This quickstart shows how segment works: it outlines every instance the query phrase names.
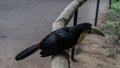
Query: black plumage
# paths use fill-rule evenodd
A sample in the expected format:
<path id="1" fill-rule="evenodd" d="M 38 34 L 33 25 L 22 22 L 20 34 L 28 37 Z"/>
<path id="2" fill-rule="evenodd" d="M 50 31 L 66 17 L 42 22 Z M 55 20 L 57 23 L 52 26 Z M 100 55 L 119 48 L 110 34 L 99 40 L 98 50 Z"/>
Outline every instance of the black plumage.
<path id="1" fill-rule="evenodd" d="M 91 24 L 87 23 L 81 23 L 83 24 L 79 24 L 75 26 L 71 27 L 65 27 L 52 32 L 43 39 L 40 44 L 40 48 L 42 51 L 40 53 L 42 57 L 44 57 L 52 55 L 58 54 L 67 49 L 69 49 L 76 45 L 80 35 L 82 32 L 88 29 L 91 29 Z"/>

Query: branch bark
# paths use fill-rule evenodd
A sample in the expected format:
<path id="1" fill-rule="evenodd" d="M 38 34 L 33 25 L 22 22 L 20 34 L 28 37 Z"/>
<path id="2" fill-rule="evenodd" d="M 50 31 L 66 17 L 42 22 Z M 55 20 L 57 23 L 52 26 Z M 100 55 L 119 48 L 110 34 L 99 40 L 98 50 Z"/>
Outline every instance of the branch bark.
<path id="1" fill-rule="evenodd" d="M 52 28 L 53 31 L 66 26 L 68 24 L 74 13 L 83 3 L 84 5 L 84 2 L 88 1 L 86 0 L 75 0 L 71 2 L 64 10 L 59 16 L 53 23 Z"/>
<path id="2" fill-rule="evenodd" d="M 71 19 L 75 11 L 83 4 L 84 4 L 84 2 L 88 1 L 86 0 L 75 0 L 71 2 L 64 10 L 59 16 L 53 23 L 52 28 L 53 31 L 58 29 L 61 28 L 65 27 L 69 22 Z M 65 51 L 63 53 L 56 55 L 55 54 L 52 58 L 51 64 L 51 68 L 70 68 L 70 65 L 68 53 L 69 52 Z"/>

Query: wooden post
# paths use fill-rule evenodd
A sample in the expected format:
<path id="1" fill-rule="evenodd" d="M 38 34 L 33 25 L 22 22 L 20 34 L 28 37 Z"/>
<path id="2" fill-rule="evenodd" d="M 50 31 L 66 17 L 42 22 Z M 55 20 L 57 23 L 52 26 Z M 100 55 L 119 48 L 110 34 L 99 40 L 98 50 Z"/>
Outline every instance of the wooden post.
<path id="1" fill-rule="evenodd" d="M 97 0 L 96 10 L 95 19 L 95 24 L 93 25 L 97 26 L 98 19 L 99 9 L 100 0 Z"/>
<path id="2" fill-rule="evenodd" d="M 73 26 L 77 25 L 78 13 L 78 8 L 74 14 Z M 71 55 L 71 59 L 74 60 L 75 50 L 75 48 L 72 48 Z"/>
<path id="3" fill-rule="evenodd" d="M 69 22 L 76 10 L 83 4 L 84 4 L 84 2 L 88 1 L 86 0 L 75 0 L 71 2 L 64 10 L 57 19 L 53 22 L 52 29 L 53 31 L 58 29 L 61 28 L 65 27 Z M 68 53 L 69 52 L 65 51 L 63 53 L 56 55 L 52 56 L 51 67 L 52 68 L 70 68 L 70 65 Z"/>
<path id="4" fill-rule="evenodd" d="M 113 1 L 109 0 L 109 10 L 111 7 L 111 2 Z"/>

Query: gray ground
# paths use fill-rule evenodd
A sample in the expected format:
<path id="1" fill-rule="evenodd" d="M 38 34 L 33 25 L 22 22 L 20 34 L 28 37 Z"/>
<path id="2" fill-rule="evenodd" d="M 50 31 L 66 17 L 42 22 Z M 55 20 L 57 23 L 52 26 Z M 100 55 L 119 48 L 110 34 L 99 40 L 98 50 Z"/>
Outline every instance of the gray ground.
<path id="1" fill-rule="evenodd" d="M 40 58 L 39 53 L 39 51 L 27 58 L 21 61 L 15 61 L 14 57 L 15 57 L 17 53 L 18 53 L 22 50 L 30 46 L 43 38 L 49 33 L 51 32 L 51 26 L 53 22 L 56 18 L 63 10 L 72 0 L 0 0 L 0 68 L 50 68 L 50 58 Z M 79 8 L 79 13 L 78 22 L 94 22 L 96 0 L 88 0 L 83 6 Z M 104 16 L 101 14 L 104 14 L 107 9 L 106 8 L 108 5 L 107 0 L 101 0 L 100 13 L 100 17 Z"/>

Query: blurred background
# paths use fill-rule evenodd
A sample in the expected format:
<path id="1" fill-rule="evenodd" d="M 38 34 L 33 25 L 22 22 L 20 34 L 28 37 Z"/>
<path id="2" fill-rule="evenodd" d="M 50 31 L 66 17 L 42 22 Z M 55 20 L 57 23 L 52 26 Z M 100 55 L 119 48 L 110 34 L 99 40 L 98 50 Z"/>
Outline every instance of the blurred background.
<path id="1" fill-rule="evenodd" d="M 31 46 L 38 41 L 42 40 L 44 37 L 52 31 L 52 24 L 54 21 L 64 9 L 72 0 L 0 0 L 0 68 L 50 68 L 50 62 L 51 58 L 49 57 L 45 58 L 41 58 L 39 54 L 39 51 L 37 52 L 25 59 L 20 61 L 17 61 L 14 59 L 16 55 L 18 53 L 26 48 Z M 83 6 L 79 8 L 78 23 L 87 22 L 94 23 L 95 13 L 97 0 L 88 0 Z M 99 14 L 99 23 L 101 18 L 102 19 L 106 13 L 108 6 L 108 0 L 101 0 Z M 70 26 L 72 26 L 72 19 L 69 25 Z"/>

